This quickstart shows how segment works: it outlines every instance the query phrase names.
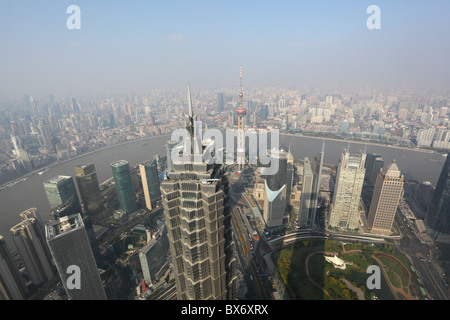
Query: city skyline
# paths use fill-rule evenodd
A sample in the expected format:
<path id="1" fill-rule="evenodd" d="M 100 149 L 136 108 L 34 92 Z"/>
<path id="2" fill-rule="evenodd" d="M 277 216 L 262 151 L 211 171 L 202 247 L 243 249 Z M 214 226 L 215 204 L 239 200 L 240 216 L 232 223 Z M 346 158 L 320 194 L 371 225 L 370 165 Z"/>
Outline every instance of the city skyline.
<path id="1" fill-rule="evenodd" d="M 21 97 L 25 93 L 35 96 L 70 94 L 74 95 L 137 91 L 152 89 L 183 88 L 187 81 L 195 82 L 199 88 L 235 86 L 235 69 L 240 65 L 246 65 L 246 82 L 256 86 L 357 86 L 372 85 L 384 87 L 403 86 L 445 87 L 448 83 L 450 44 L 445 39 L 450 38 L 450 29 L 446 13 L 450 11 L 450 4 L 445 2 L 367 1 L 352 1 L 344 3 L 275 1 L 210 3 L 206 1 L 150 3 L 141 1 L 131 3 L 98 1 L 94 2 L 79 1 L 81 30 L 69 30 L 65 24 L 69 16 L 66 12 L 71 2 L 63 1 L 45 3 L 16 1 L 12 2 L 2 1 L 0 5 L 0 40 L 4 49 L 0 54 L 1 67 L 5 76 L 0 78 L 0 98 Z M 366 11 L 371 4 L 379 5 L 381 13 L 381 30 L 369 30 L 365 24 L 370 15 Z"/>
<path id="2" fill-rule="evenodd" d="M 375 2 L 351 0 L 344 3 L 295 1 L 223 2 L 169 0 L 161 3 L 144 1 L 59 1 L 33 2 L 0 0 L 0 181 L 0 300 L 314 300 L 448 300 L 450 273 L 450 41 L 450 3 L 382 0 Z M 242 307 L 265 307 L 251 303 Z"/>

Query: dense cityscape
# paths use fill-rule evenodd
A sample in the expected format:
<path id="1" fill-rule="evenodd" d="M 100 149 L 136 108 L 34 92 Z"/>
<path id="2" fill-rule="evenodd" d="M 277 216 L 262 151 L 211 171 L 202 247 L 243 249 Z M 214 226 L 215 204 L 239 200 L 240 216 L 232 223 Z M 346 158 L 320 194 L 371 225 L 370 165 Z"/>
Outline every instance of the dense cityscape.
<path id="1" fill-rule="evenodd" d="M 16 292 L 9 287 L 5 298 L 38 299 L 105 299 L 177 299 L 177 270 L 174 266 L 174 251 L 169 250 L 169 242 L 173 242 L 173 230 L 164 213 L 170 212 L 169 197 L 177 187 L 167 187 L 176 171 L 170 153 L 178 141 L 170 142 L 170 134 L 174 127 L 186 127 L 185 116 L 191 112 L 209 128 L 237 128 L 239 119 L 243 120 L 244 130 L 278 129 L 283 136 L 312 136 L 323 149 L 317 156 L 313 154 L 303 159 L 295 159 L 288 145 L 282 145 L 277 153 L 280 161 L 278 174 L 266 177 L 257 166 L 224 165 L 217 174 L 225 181 L 220 188 L 228 200 L 221 205 L 230 209 L 227 226 L 231 265 L 226 277 L 233 285 L 222 298 L 288 299 L 309 298 L 290 282 L 281 258 L 289 247 L 304 246 L 331 252 L 331 247 L 339 243 L 339 256 L 343 256 L 346 246 L 396 251 L 391 257 L 411 255 L 412 263 L 399 264 L 408 274 L 407 293 L 395 293 L 395 280 L 386 275 L 393 287 L 391 299 L 447 299 L 448 261 L 438 248 L 438 244 L 448 243 L 447 215 L 448 191 L 446 148 L 435 148 L 438 139 L 448 144 L 449 121 L 447 107 L 450 102 L 450 95 L 434 98 L 414 97 L 408 92 L 385 96 L 366 90 L 358 94 L 277 89 L 251 89 L 241 100 L 236 88 L 189 94 L 161 92 L 146 96 L 102 99 L 58 99 L 52 96 L 38 100 L 28 96 L 13 106 L 2 110 L 2 175 L 5 189 L 24 183 L 29 176 L 42 175 L 58 164 L 106 148 L 155 136 L 166 137 L 166 154 L 157 154 L 132 168 L 126 159 L 111 159 L 111 179 L 98 181 L 94 164 L 79 162 L 73 171 L 42 182 L 52 212 L 40 212 L 35 208 L 15 213 L 23 219 L 15 226 L 10 225 L 17 276 Z M 61 248 L 52 248 L 51 232 L 58 234 L 68 219 L 70 226 L 87 230 L 85 242 L 92 251 L 93 265 L 99 267 L 101 279 L 89 280 L 89 287 L 96 281 L 105 291 L 92 296 L 79 290 L 80 296 L 68 296 L 64 284 L 68 275 L 56 273 Z M 338 163 L 323 164 L 327 144 L 336 140 L 381 145 L 406 148 L 443 155 L 437 161 L 442 168 L 438 183 L 405 179 L 400 164 L 384 162 L 382 154 L 362 153 L 354 154 L 344 149 Z M 428 145 L 421 144 L 421 132 L 435 131 Z M 395 267 L 379 258 L 378 263 L 395 271 Z M 376 292 L 365 290 L 367 298 L 377 298 Z M 201 295 L 186 296 L 178 299 L 202 299 Z M 74 243 L 69 241 L 62 251 L 67 252 Z M 318 287 L 330 286 L 323 278 Z M 52 222 L 43 228 L 48 216 Z"/>
<path id="2" fill-rule="evenodd" d="M 59 300 L 196 301 L 212 300 L 232 301 L 220 310 L 200 304 L 181 304 L 176 315 L 269 314 L 265 300 L 448 300 L 450 273 L 450 91 L 446 86 L 393 85 L 266 85 L 253 84 L 256 67 L 238 64 L 233 67 L 233 85 L 198 85 L 188 78 L 181 88 L 153 89 L 119 90 L 115 93 L 63 93 L 47 87 L 42 91 L 17 87 L 18 94 L 0 90 L 0 277 L 0 300 Z M 171 34 L 170 42 L 176 52 L 185 34 Z"/>

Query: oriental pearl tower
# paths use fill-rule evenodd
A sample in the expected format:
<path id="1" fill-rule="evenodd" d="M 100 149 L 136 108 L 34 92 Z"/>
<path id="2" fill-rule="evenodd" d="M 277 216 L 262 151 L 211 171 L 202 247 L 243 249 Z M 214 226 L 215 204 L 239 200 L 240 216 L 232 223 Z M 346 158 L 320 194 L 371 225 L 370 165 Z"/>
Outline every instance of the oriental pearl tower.
<path id="1" fill-rule="evenodd" d="M 245 163 L 245 140 L 244 125 L 246 113 L 246 109 L 243 106 L 243 97 L 242 74 L 242 67 L 240 67 L 240 95 L 239 93 L 240 99 L 240 105 L 236 111 L 238 118 L 238 135 L 237 158 L 237 162 L 239 171 L 243 170 Z"/>

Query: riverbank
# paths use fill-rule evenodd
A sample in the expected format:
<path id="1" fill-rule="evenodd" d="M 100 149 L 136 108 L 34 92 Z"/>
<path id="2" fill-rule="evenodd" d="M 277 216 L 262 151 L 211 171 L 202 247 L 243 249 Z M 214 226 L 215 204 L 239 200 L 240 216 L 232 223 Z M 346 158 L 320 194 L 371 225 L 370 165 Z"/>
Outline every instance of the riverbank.
<path id="1" fill-rule="evenodd" d="M 47 172 L 52 168 L 77 159 L 83 157 L 102 151 L 110 149 L 132 143 L 140 142 L 153 139 L 158 138 L 165 136 L 166 135 L 154 135 L 156 136 L 144 137 L 119 143 L 118 144 L 110 145 L 94 150 L 89 151 L 61 161 L 57 161 L 28 173 L 25 174 L 13 180 L 6 182 L 0 186 L 0 191 L 13 186 L 21 182 L 25 181 L 30 177 L 43 171 Z"/>
<path id="2" fill-rule="evenodd" d="M 417 148 L 411 148 L 405 147 L 386 144 L 384 144 L 373 142 L 368 142 L 358 141 L 346 139 L 341 139 L 325 137 L 319 137 L 300 134 L 282 133 L 280 133 L 280 136 L 300 137 L 304 138 L 308 138 L 318 140 L 334 141 L 339 142 L 357 144 L 365 145 L 369 145 L 383 147 L 394 149 L 397 149 L 406 150 L 425 153 L 432 154 L 436 154 L 445 155 L 445 153 L 444 152 L 440 152 L 433 150 Z"/>

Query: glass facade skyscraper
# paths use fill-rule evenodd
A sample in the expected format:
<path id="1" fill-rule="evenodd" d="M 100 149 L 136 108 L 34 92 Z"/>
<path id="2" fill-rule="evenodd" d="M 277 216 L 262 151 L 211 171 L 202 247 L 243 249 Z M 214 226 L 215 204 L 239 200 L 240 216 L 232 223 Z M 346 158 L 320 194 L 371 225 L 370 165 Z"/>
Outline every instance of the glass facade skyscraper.
<path id="1" fill-rule="evenodd" d="M 132 184 L 131 175 L 128 162 L 124 160 L 119 160 L 111 164 L 113 176 L 115 183 L 119 204 L 121 210 L 128 214 L 137 211 L 136 199 Z"/>
<path id="2" fill-rule="evenodd" d="M 51 209 L 51 216 L 54 218 L 58 218 L 64 216 L 70 215 L 76 213 L 82 213 L 82 211 L 77 193 L 73 179 L 71 176 L 64 176 L 60 175 L 44 182 L 44 187 Z"/>
<path id="3" fill-rule="evenodd" d="M 313 184 L 311 202 L 310 225 L 313 226 L 316 224 L 316 215 L 319 202 L 320 190 L 320 185 L 321 181 L 324 156 L 325 143 L 322 142 L 321 152 L 315 156 L 311 163 L 311 168 L 313 172 L 314 179 L 313 180 Z"/>
<path id="4" fill-rule="evenodd" d="M 58 207 L 62 205 L 68 201 L 73 199 L 75 203 L 79 203 L 78 197 L 73 180 L 72 176 L 64 176 L 60 175 L 44 182 L 44 186 L 45 190 L 51 209 Z"/>
<path id="5" fill-rule="evenodd" d="M 437 238 L 450 235 L 450 153 L 448 153 L 447 157 L 438 180 L 432 199 L 425 218 L 425 223 L 431 236 Z"/>
<path id="6" fill-rule="evenodd" d="M 142 180 L 142 185 L 145 198 L 146 207 L 150 210 L 154 208 L 156 204 L 161 198 L 159 178 L 156 157 L 151 160 L 139 165 L 141 178 Z"/>
<path id="7" fill-rule="evenodd" d="M 83 206 L 86 214 L 90 217 L 94 223 L 101 215 L 104 211 L 104 207 L 101 196 L 97 175 L 93 164 L 84 164 L 75 167 L 76 174 L 75 177 Z"/>
<path id="8" fill-rule="evenodd" d="M 46 239 L 63 285 L 70 300 L 106 300 L 106 294 L 101 281 L 99 273 L 84 224 L 80 214 L 75 214 L 70 216 L 66 216 L 51 222 L 46 225 Z M 80 289 L 68 287 L 68 283 L 73 283 L 71 277 L 74 273 L 68 271 L 69 266 L 75 266 L 79 268 L 80 282 Z"/>
<path id="9" fill-rule="evenodd" d="M 223 93 L 218 93 L 218 106 L 217 110 L 218 112 L 222 112 L 224 109 L 224 98 Z"/>

